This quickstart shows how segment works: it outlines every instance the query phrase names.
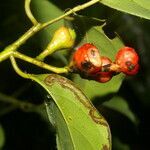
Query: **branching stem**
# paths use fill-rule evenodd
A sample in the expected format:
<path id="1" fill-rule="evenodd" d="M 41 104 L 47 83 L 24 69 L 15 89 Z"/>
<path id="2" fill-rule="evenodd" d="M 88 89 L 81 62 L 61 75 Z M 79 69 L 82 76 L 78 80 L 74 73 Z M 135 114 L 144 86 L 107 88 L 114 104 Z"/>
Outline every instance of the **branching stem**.
<path id="1" fill-rule="evenodd" d="M 26 73 L 25 73 L 19 68 L 13 55 L 11 55 L 10 58 L 12 65 L 17 74 L 24 78 L 30 79 L 30 75 Z"/>
<path id="2" fill-rule="evenodd" d="M 28 78 L 27 75 L 23 74 L 23 71 L 22 73 L 18 70 L 16 62 L 14 57 L 16 57 L 23 60 L 36 65 L 42 68 L 52 71 L 56 73 L 66 73 L 68 72 L 68 68 L 67 67 L 61 68 L 54 67 L 37 60 L 36 58 L 32 58 L 22 54 L 16 51 L 22 45 L 31 37 L 36 33 L 45 28 L 53 23 L 54 23 L 60 20 L 73 13 L 77 12 L 86 8 L 100 1 L 101 0 L 92 0 L 86 3 L 75 7 L 64 14 L 60 16 L 59 17 L 45 23 L 38 23 L 37 21 L 32 14 L 31 10 L 30 9 L 30 4 L 31 0 L 25 0 L 25 8 L 27 15 L 34 25 L 24 34 L 17 40 L 13 43 L 5 48 L 0 54 L 0 62 L 1 62 L 9 58 L 10 57 L 12 63 L 15 70 L 19 73 L 26 78 Z"/>

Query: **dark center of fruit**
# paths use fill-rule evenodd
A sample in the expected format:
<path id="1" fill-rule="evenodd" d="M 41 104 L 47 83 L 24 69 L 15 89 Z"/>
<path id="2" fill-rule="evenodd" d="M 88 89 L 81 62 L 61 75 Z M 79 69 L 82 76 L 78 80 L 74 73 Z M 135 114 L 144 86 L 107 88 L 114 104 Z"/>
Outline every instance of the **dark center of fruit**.
<path id="1" fill-rule="evenodd" d="M 136 66 L 129 61 L 127 61 L 126 64 L 129 71 L 132 71 L 135 67 Z"/>
<path id="2" fill-rule="evenodd" d="M 92 66 L 91 62 L 87 61 L 85 61 L 81 63 L 82 68 L 85 70 L 89 70 Z"/>
<path id="3" fill-rule="evenodd" d="M 111 64 L 107 64 L 107 65 L 102 66 L 102 72 L 109 72 L 110 70 L 110 68 Z"/>

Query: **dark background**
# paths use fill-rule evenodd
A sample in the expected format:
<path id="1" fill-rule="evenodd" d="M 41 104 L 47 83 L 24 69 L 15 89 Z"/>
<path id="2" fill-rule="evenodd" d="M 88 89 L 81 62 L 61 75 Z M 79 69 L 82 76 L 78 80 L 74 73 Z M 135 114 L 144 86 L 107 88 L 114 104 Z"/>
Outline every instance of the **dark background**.
<path id="1" fill-rule="evenodd" d="M 149 120 L 150 108 L 150 68 L 149 70 L 150 60 L 150 21 L 145 19 L 140 18 L 116 11 L 102 5 L 97 4 L 81 12 L 80 14 L 99 18 L 107 20 L 107 25 L 105 28 L 105 32 L 111 39 L 114 35 L 113 32 L 117 32 L 126 45 L 134 47 L 140 56 L 140 71 L 135 77 L 127 77 L 124 81 L 118 93 L 122 97 L 127 100 L 131 110 L 135 113 L 139 121 L 137 127 L 124 116 L 112 110 L 102 107 L 101 111 L 108 121 L 111 128 L 113 137 L 117 137 L 124 146 L 124 149 L 117 146 L 117 142 L 113 140 L 113 150 L 128 150 L 127 146 L 132 150 L 144 150 L 149 148 L 150 126 Z M 16 108 L 3 102 L 0 102 L 0 121 L 5 133 L 5 143 L 4 150 L 42 150 L 55 149 L 55 138 L 52 131 L 46 121 L 38 113 L 32 112 L 26 112 L 21 109 Z M 19 0 L 1 0 L 0 5 L 0 51 L 2 51 L 6 46 L 14 41 L 28 29 L 31 25 L 24 12 L 24 2 Z M 18 76 L 13 70 L 9 61 L 10 60 L 0 63 L 0 91 L 10 96 L 12 95 L 18 98 L 32 103 L 36 105 L 42 103 L 41 96 L 39 93 L 37 88 L 28 81 Z M 35 38 L 27 42 L 25 46 L 21 47 L 24 52 L 32 47 L 32 52 L 26 52 L 32 56 L 36 54 L 40 48 L 35 35 Z M 63 10 L 70 8 L 82 3 L 78 0 L 72 0 L 71 2 L 64 0 L 54 1 L 56 0 L 50 0 Z M 30 67 L 26 68 L 22 61 L 22 67 L 30 70 Z M 96 102 L 96 107 L 100 107 L 99 106 Z"/>

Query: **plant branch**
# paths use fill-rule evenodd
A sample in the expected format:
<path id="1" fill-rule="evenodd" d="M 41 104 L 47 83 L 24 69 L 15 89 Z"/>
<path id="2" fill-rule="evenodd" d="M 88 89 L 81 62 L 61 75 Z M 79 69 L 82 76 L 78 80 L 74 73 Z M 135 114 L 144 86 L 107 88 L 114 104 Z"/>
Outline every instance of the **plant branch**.
<path id="1" fill-rule="evenodd" d="M 18 47 L 22 45 L 26 42 L 26 41 L 36 33 L 42 29 L 42 25 L 39 23 L 37 24 L 32 27 L 23 35 L 11 45 L 15 48 L 14 49 L 20 48 Z"/>
<path id="2" fill-rule="evenodd" d="M 31 0 L 25 0 L 25 11 L 27 15 L 30 20 L 34 25 L 38 24 L 37 20 L 35 18 L 32 13 L 30 8 Z"/>
<path id="3" fill-rule="evenodd" d="M 69 68 L 67 67 L 60 68 L 49 65 L 41 61 L 34 59 L 36 58 L 32 58 L 28 56 L 27 56 L 16 51 L 17 52 L 13 52 L 13 56 L 17 58 L 21 59 L 37 66 L 50 71 L 57 73 L 68 73 L 69 72 Z"/>
<path id="4" fill-rule="evenodd" d="M 9 113 L 17 108 L 19 108 L 13 105 L 10 106 L 6 106 L 8 107 L 1 109 L 0 113 L 0 117 L 8 113 Z"/>
<path id="5" fill-rule="evenodd" d="M 18 107 L 25 110 L 32 109 L 30 108 L 37 107 L 35 105 L 27 102 L 23 102 L 19 100 L 17 100 L 17 99 L 10 96 L 6 95 L 2 93 L 0 93 L 0 101 L 3 102 L 11 104 L 15 107 L 17 108 Z"/>
<path id="6" fill-rule="evenodd" d="M 81 5 L 79 5 L 75 7 L 72 9 L 71 9 L 67 12 L 61 16 L 57 18 L 42 24 L 42 28 L 44 28 L 50 25 L 51 24 L 56 22 L 74 13 L 84 9 L 95 4 L 96 3 L 100 1 L 101 0 L 92 0 L 88 2 Z"/>
<path id="7" fill-rule="evenodd" d="M 23 44 L 31 37 L 41 29 L 41 24 L 37 23 L 39 24 L 35 25 L 32 27 L 24 34 L 17 40 L 13 43 L 5 48 L 0 54 L 0 62 L 1 62 L 7 59 L 8 58 L 9 58 L 13 51 L 15 51 Z"/>
<path id="8" fill-rule="evenodd" d="M 13 55 L 11 55 L 10 58 L 12 65 L 17 74 L 24 78 L 30 79 L 30 75 L 26 73 L 25 73 L 19 68 Z"/>

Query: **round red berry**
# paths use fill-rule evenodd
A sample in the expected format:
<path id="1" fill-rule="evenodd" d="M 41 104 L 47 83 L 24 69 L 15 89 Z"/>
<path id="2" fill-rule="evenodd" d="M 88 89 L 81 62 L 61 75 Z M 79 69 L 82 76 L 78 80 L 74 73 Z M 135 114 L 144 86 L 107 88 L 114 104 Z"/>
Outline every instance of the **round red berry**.
<path id="1" fill-rule="evenodd" d="M 99 50 L 98 51 L 97 47 L 92 44 L 88 43 L 87 43 L 83 45 L 77 49 L 73 55 L 73 61 L 75 68 L 76 69 L 81 72 L 85 73 L 89 75 L 94 73 L 98 73 L 96 72 L 100 71 L 101 67 L 101 62 Z"/>
<path id="2" fill-rule="evenodd" d="M 139 60 L 139 56 L 138 55 L 134 49 L 129 47 L 123 47 L 125 48 L 121 48 L 118 52 L 116 56 L 115 62 L 119 67 L 120 71 L 128 75 L 134 75 L 138 72 L 139 68 L 139 63 L 138 65 Z"/>
<path id="3" fill-rule="evenodd" d="M 113 73 L 114 72 L 110 71 L 110 67 L 112 63 L 112 62 L 108 57 L 102 56 L 101 59 L 102 63 L 102 67 L 101 71 L 96 74 L 96 81 L 103 83 L 108 82 L 110 79 L 111 81 L 112 75 L 113 77 Z"/>

